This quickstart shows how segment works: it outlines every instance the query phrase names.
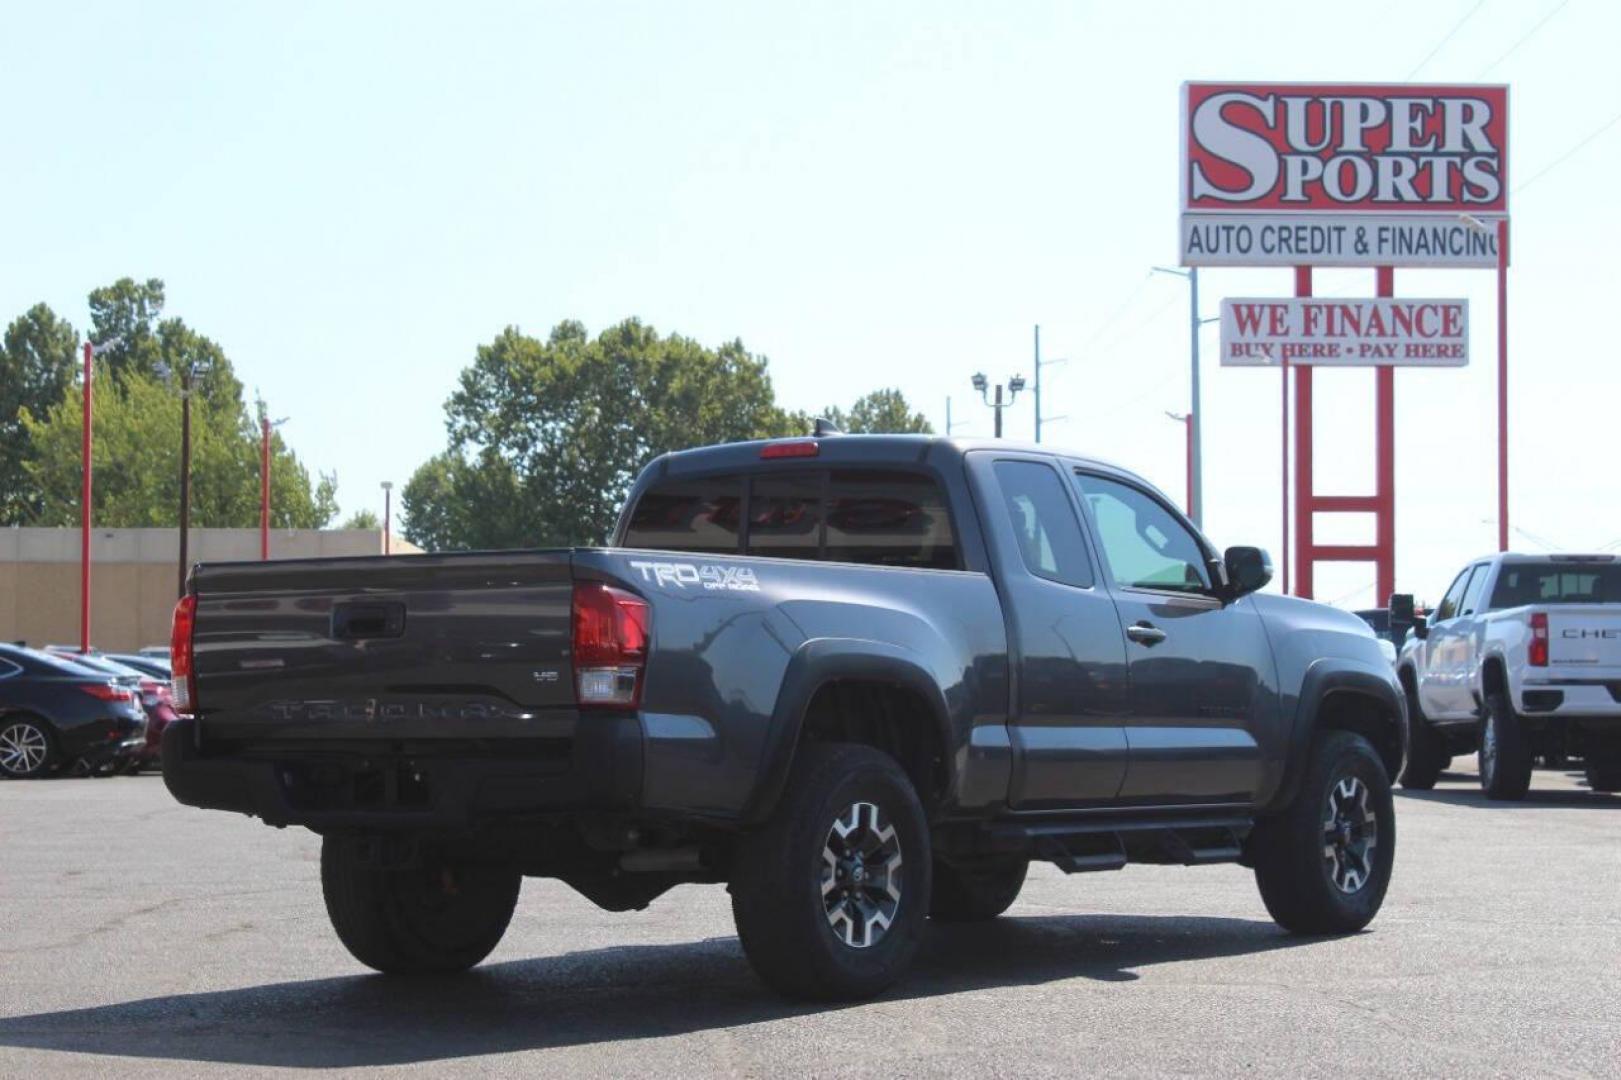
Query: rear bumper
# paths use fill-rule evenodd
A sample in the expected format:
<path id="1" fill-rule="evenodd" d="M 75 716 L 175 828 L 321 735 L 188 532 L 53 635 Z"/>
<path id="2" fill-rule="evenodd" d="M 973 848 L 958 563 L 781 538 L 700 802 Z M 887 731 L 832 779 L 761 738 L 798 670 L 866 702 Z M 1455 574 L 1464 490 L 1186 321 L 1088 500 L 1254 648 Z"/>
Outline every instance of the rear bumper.
<path id="1" fill-rule="evenodd" d="M 172 795 L 184 805 L 246 813 L 275 826 L 298 825 L 318 830 L 454 830 L 492 819 L 517 818 L 573 811 L 627 811 L 636 807 L 642 784 L 642 735 L 635 715 L 603 715 L 582 722 L 563 753 L 548 755 L 533 754 L 533 744 L 516 742 L 506 751 L 493 739 L 491 751 L 478 754 L 434 752 L 417 745 L 408 753 L 386 740 L 358 748 L 258 747 L 250 752 L 212 753 L 194 718 L 182 717 L 167 725 L 161 740 L 163 777 Z"/>
<path id="2" fill-rule="evenodd" d="M 1535 681 L 1528 679 L 1520 687 L 1516 706 L 1521 715 L 1585 720 L 1621 725 L 1621 698 L 1617 696 L 1621 681 L 1603 680 L 1554 679 Z"/>

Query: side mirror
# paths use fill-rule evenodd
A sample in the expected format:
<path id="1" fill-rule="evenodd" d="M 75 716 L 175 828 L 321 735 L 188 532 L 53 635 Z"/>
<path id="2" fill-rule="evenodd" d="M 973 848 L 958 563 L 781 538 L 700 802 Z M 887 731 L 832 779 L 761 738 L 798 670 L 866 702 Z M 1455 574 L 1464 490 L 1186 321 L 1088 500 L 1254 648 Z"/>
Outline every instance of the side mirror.
<path id="1" fill-rule="evenodd" d="M 1416 614 L 1415 600 L 1412 594 L 1392 593 L 1388 600 L 1388 624 L 1390 640 L 1398 644 L 1405 640 L 1409 628 L 1414 625 Z"/>
<path id="2" fill-rule="evenodd" d="M 1224 557 L 1227 581 L 1227 599 L 1236 599 L 1262 589 L 1273 577 L 1273 569 L 1270 558 L 1266 551 L 1257 547 L 1236 546 L 1227 548 Z"/>
<path id="3" fill-rule="evenodd" d="M 1425 640 L 1429 635 L 1428 621 L 1426 616 L 1419 615 L 1414 617 L 1412 624 L 1412 631 L 1414 636 L 1420 640 Z"/>

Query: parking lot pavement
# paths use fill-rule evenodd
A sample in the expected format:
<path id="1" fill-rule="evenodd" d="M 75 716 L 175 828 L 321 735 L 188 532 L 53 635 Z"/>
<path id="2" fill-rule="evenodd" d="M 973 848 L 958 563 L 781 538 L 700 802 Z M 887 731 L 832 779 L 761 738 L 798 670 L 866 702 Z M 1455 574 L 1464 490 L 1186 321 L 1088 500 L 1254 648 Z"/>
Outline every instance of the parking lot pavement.
<path id="1" fill-rule="evenodd" d="M 513 927 L 490 961 L 466 977 L 402 982 L 364 973 L 331 936 L 318 887 L 315 837 L 174 805 L 157 777 L 0 783 L 0 1075 L 164 1076 L 367 1067 L 395 1072 L 536 1075 L 1280 1075 L 1615 1076 L 1621 1056 L 1621 798 L 1589 793 L 1573 775 L 1540 771 L 1526 804 L 1485 804 L 1471 776 L 1449 775 L 1433 794 L 1399 795 L 1397 872 L 1385 909 L 1367 933 L 1340 940 L 1294 940 L 1272 926 L 1243 868 L 1146 868 L 1071 877 L 1040 865 L 1010 916 L 986 926 L 933 928 L 914 976 L 887 996 L 862 1006 L 815 1008 L 782 1003 L 756 983 L 737 946 L 722 888 L 684 886 L 635 915 L 602 913 L 557 883 L 527 881 Z"/>

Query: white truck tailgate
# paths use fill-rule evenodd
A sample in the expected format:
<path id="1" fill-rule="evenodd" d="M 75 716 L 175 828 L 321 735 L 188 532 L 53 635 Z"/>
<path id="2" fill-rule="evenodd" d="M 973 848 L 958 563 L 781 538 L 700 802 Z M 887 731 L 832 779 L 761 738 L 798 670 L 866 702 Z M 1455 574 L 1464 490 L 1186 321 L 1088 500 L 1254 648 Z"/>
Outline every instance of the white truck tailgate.
<path id="1" fill-rule="evenodd" d="M 1548 609 L 1549 633 L 1549 659 L 1551 665 L 1569 665 L 1585 668 L 1621 668 L 1621 609 L 1614 605 L 1567 605 Z"/>

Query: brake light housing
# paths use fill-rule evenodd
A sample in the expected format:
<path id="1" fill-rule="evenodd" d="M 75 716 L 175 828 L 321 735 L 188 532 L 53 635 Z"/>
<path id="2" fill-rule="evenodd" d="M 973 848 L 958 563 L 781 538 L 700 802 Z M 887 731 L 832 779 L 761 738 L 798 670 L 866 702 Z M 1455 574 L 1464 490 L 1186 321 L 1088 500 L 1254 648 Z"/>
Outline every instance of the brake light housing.
<path id="1" fill-rule="evenodd" d="M 1531 666 L 1546 667 L 1549 662 L 1549 638 L 1548 617 L 1545 612 L 1533 612 L 1530 617 L 1531 636 L 1528 649 L 1528 662 Z"/>
<path id="2" fill-rule="evenodd" d="M 577 582 L 573 588 L 572 613 L 572 647 L 578 705 L 585 707 L 634 709 L 640 705 L 650 636 L 650 607 L 643 598 L 600 582 Z"/>
<path id="3" fill-rule="evenodd" d="M 767 442 L 760 450 L 760 458 L 765 459 L 804 458 L 818 457 L 819 453 L 819 443 L 812 439 Z"/>
<path id="4" fill-rule="evenodd" d="M 177 602 L 174 608 L 171 630 L 170 653 L 174 707 L 179 713 L 194 713 L 198 706 L 194 667 L 194 635 L 196 604 L 196 595 L 188 593 Z"/>
<path id="5" fill-rule="evenodd" d="M 83 685 L 78 688 L 83 692 L 102 701 L 124 703 L 130 702 L 135 698 L 131 691 L 109 682 Z"/>

